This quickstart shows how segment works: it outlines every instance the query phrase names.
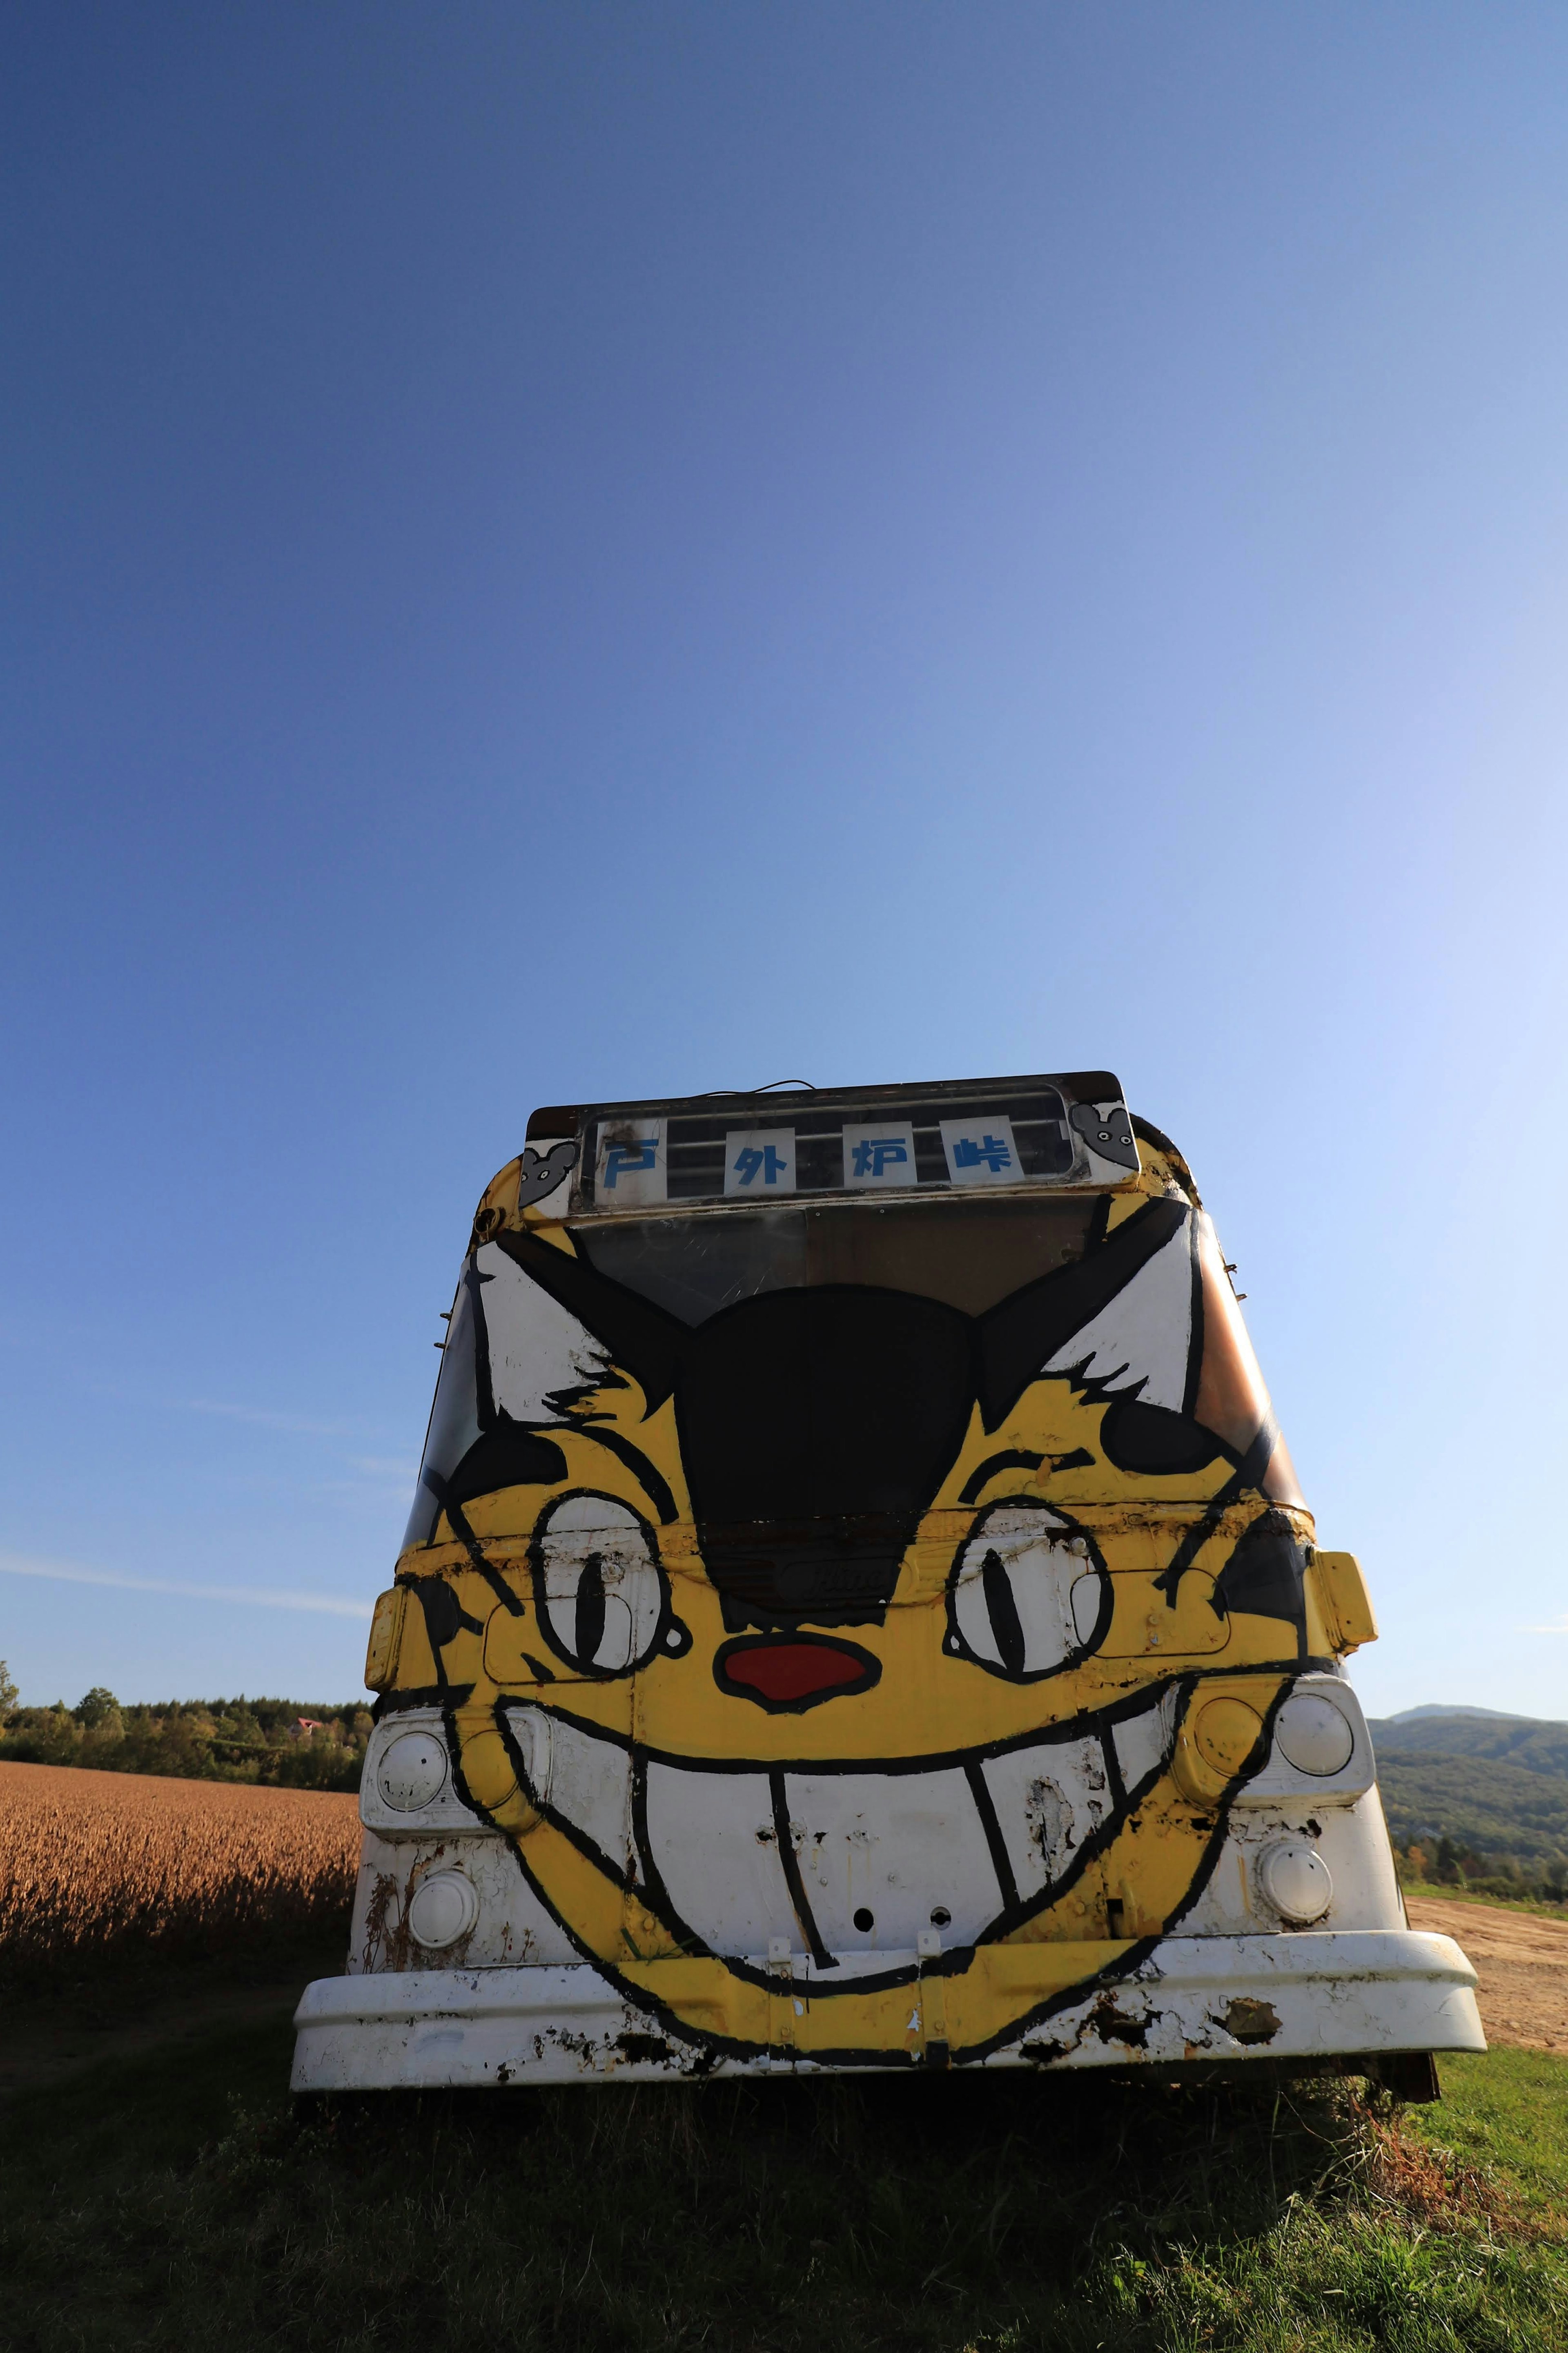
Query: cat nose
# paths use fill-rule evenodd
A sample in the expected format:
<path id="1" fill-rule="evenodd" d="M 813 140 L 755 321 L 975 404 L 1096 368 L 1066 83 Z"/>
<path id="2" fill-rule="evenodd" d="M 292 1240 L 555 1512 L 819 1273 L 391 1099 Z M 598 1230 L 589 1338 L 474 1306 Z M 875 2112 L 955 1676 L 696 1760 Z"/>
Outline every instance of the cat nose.
<path id="1" fill-rule="evenodd" d="M 746 1638 L 723 1644 L 715 1660 L 715 1675 L 721 1690 L 747 1698 L 773 1712 L 798 1712 L 833 1696 L 846 1696 L 869 1688 L 879 1677 L 879 1662 L 858 1646 L 823 1637 L 787 1636 L 780 1638 Z"/>

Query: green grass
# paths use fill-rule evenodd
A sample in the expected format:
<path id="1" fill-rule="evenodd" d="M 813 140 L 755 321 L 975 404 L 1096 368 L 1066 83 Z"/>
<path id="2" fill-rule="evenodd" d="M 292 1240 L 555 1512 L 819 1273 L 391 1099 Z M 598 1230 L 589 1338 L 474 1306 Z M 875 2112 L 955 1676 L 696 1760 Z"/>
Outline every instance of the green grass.
<path id="1" fill-rule="evenodd" d="M 1568 2060 L 1539 2051 L 1499 2048 L 1486 2054 L 1453 2054 L 1440 2062 L 1445 2097 L 1442 2104 L 1408 2113 L 1405 2128 L 1430 2146 L 1446 2147 L 1462 2167 L 1489 2174 L 1511 2221 L 1568 2241 Z"/>
<path id="2" fill-rule="evenodd" d="M 1338 2088 L 1244 2092 L 1007 2077 L 403 2096 L 342 2101 L 292 2115 L 283 2091 L 290 2035 L 282 2022 L 15 2099 L 0 2116 L 0 2341 L 10 2353 L 114 2353 L 128 2348 L 289 2348 L 679 2353 L 1091 2353 L 1095 2348 L 1256 2353 L 1566 2352 L 1568 2267 L 1560 2235 L 1568 2187 L 1568 2063 L 1525 2052 L 1445 2063 L 1446 2102 L 1391 2122 Z"/>

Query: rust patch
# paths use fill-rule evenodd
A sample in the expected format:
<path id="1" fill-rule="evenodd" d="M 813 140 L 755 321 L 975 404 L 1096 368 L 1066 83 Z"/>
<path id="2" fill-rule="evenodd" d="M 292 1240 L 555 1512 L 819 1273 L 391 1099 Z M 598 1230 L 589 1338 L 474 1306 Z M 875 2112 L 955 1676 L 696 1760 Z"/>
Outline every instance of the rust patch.
<path id="1" fill-rule="evenodd" d="M 677 2063 L 679 2055 L 665 2039 L 657 2035 L 634 2031 L 626 2031 L 616 2037 L 616 2046 L 625 2058 L 632 2063 L 672 2065 Z"/>
<path id="2" fill-rule="evenodd" d="M 379 1872 L 366 1910 L 361 1959 L 362 1973 L 370 1974 L 384 1967 L 395 1972 L 407 1969 L 407 1933 L 402 1922 L 395 1875 Z"/>
<path id="3" fill-rule="evenodd" d="M 1230 2001 L 1223 2017 L 1216 2021 L 1235 2041 L 1248 2046 L 1268 2043 L 1280 2030 L 1281 2022 L 1273 2005 L 1268 2001 L 1237 1996 Z"/>
<path id="4" fill-rule="evenodd" d="M 1152 2021 L 1149 2017 L 1125 2011 L 1121 2009 L 1113 1994 L 1106 1992 L 1100 1997 L 1089 2015 L 1089 2024 L 1103 2042 L 1121 2042 L 1137 2048 L 1145 2048 Z"/>

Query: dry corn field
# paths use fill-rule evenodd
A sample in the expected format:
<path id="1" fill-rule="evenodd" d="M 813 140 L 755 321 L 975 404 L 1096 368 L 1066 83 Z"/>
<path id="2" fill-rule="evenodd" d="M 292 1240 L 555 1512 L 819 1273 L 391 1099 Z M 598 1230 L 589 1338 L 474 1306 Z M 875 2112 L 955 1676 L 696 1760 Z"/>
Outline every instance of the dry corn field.
<path id="1" fill-rule="evenodd" d="M 352 1795 L 278 1789 L 0 1761 L 0 1978 L 37 1978 L 60 1967 L 108 1957 L 213 1955 L 342 1926 L 345 1937 L 360 1841 L 357 1799 Z"/>

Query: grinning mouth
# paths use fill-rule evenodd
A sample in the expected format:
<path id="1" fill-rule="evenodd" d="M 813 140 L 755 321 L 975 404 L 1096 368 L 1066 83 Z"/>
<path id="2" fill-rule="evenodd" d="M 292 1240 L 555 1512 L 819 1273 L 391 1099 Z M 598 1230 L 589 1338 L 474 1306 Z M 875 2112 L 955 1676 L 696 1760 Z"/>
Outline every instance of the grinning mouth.
<path id="1" fill-rule="evenodd" d="M 703 1763 L 648 1750 L 532 1702 L 503 1705 L 526 1797 L 596 1866 L 632 1893 L 684 1941 L 743 1968 L 761 1968 L 784 1939 L 826 1990 L 913 1957 L 919 1936 L 935 1925 L 947 1949 L 997 1937 L 1067 1893 L 1169 1765 L 1184 1686 L 1177 1683 L 1005 1745 L 889 1765 Z"/>

